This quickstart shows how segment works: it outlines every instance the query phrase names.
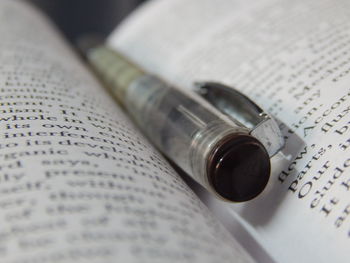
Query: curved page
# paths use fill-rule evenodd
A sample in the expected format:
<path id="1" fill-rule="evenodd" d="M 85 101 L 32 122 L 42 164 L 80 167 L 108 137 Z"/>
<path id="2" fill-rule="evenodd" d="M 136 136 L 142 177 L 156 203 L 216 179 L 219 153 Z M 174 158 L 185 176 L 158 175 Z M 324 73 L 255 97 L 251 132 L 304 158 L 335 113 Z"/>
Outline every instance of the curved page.
<path id="1" fill-rule="evenodd" d="M 234 218 L 240 221 L 262 246 L 279 262 L 348 262 L 350 223 L 349 219 L 350 207 L 350 138 L 349 116 L 350 86 L 350 29 L 349 25 L 350 9 L 349 1 L 332 1 L 328 0 L 310 1 L 267 0 L 254 2 L 221 0 L 217 1 L 204 0 L 182 1 L 158 0 L 145 6 L 111 36 L 110 45 L 119 49 L 149 70 L 184 88 L 190 88 L 193 81 L 212 80 L 234 86 L 270 112 L 278 119 L 286 140 L 286 146 L 282 153 L 273 159 L 273 172 L 267 190 L 254 201 L 240 205 L 225 205 Z"/>
<path id="2" fill-rule="evenodd" d="M 231 262 L 232 257 L 241 262 L 251 262 L 250 258 L 213 217 L 208 210 L 148 142 L 142 137 L 108 95 L 54 30 L 48 21 L 24 3 L 12 0 L 0 0 L 0 195 L 0 261 L 16 263 L 63 262 Z"/>

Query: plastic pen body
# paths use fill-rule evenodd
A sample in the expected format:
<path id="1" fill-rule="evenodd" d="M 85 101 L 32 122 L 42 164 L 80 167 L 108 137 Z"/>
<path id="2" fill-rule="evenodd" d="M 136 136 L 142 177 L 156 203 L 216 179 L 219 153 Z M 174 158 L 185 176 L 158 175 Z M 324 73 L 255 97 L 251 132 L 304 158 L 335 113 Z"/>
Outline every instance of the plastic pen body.
<path id="1" fill-rule="evenodd" d="M 186 94 L 180 90 L 172 87 L 160 79 L 152 75 L 144 73 L 141 69 L 114 51 L 102 46 L 89 50 L 88 59 L 98 74 L 148 137 L 165 155 L 206 188 L 220 197 L 230 201 L 245 201 L 254 197 L 264 189 L 269 177 L 270 167 L 269 157 L 261 143 L 249 134 L 249 130 L 241 125 L 233 122 L 208 104 L 193 96 Z"/>

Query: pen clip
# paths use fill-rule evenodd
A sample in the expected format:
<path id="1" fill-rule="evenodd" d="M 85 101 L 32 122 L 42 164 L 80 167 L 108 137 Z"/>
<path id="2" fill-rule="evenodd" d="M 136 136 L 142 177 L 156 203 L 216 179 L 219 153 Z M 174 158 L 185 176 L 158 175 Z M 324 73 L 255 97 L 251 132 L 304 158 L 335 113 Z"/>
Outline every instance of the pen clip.
<path id="1" fill-rule="evenodd" d="M 196 92 L 203 98 L 211 104 L 222 113 L 229 117 L 233 121 L 236 123 L 238 122 L 250 130 L 250 134 L 259 140 L 265 147 L 270 157 L 276 154 L 284 145 L 284 138 L 275 120 L 251 100 L 240 92 L 232 88 L 216 82 L 194 82 Z"/>

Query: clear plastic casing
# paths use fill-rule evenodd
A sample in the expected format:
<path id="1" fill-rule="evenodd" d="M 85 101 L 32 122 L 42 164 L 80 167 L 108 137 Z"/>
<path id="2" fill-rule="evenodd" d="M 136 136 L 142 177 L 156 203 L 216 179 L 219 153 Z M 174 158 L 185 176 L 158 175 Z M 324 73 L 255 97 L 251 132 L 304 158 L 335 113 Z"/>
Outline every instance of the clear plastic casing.
<path id="1" fill-rule="evenodd" d="M 145 73 L 137 66 L 118 53 L 106 47 L 94 47 L 87 53 L 87 57 L 93 67 L 109 89 L 132 116 L 141 129 L 146 133 L 148 137 L 158 148 L 165 155 L 206 188 L 224 200 L 235 201 L 245 201 L 255 197 L 262 191 L 267 183 L 270 173 L 270 164 L 269 157 L 263 145 L 253 137 L 249 135 L 249 129 L 219 111 L 202 98 L 187 94 L 179 89 L 170 86 L 159 78 Z"/>
<path id="2" fill-rule="evenodd" d="M 164 82 L 158 78 L 150 75 L 144 75 L 131 83 L 125 95 L 125 106 L 139 125 L 141 129 L 145 131 L 148 136 L 157 147 L 180 167 L 206 188 L 213 191 L 212 187 L 208 181 L 207 168 L 208 157 L 215 147 L 218 141 L 233 133 L 244 133 L 248 134 L 249 130 L 239 124 L 234 123 L 204 101 L 186 94 L 179 90 L 169 86 Z"/>

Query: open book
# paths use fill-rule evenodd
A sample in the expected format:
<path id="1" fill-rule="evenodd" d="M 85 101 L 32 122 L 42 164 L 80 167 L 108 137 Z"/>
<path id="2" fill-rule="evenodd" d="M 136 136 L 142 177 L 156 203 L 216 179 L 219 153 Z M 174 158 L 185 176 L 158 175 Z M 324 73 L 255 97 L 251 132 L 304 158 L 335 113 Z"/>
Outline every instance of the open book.
<path id="1" fill-rule="evenodd" d="M 119 50 L 150 71 L 181 87 L 191 88 L 193 80 L 214 80 L 236 87 L 270 112 L 278 119 L 286 139 L 286 148 L 272 160 L 273 171 L 266 192 L 247 204 L 227 204 L 208 198 L 208 205 L 216 215 L 209 210 L 141 134 L 56 31 L 47 19 L 22 1 L 2 0 L 0 4 L 0 206 L 0 262 L 32 263 L 37 262 L 222 262 L 348 262 L 350 197 L 350 174 L 349 137 L 350 35 L 349 23 L 350 5 L 347 1 L 264 0 L 255 2 L 220 0 L 157 0 L 149 2 L 133 14 L 109 39 L 109 45 Z M 226 230 L 218 219 L 227 224 Z"/>

